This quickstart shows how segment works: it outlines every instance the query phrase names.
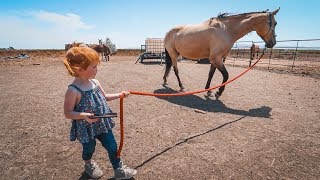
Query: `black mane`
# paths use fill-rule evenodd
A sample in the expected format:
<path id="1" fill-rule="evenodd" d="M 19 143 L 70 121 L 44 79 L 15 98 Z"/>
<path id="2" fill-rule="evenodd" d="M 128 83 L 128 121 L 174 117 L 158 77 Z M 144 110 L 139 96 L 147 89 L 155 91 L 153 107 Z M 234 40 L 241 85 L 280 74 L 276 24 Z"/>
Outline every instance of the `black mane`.
<path id="1" fill-rule="evenodd" d="M 233 14 L 225 12 L 226 13 L 219 13 L 216 18 L 224 18 L 232 16 L 236 16 L 247 15 L 257 13 L 267 13 L 269 9 L 268 9 L 264 11 L 255 12 L 251 12 L 238 14 Z"/>

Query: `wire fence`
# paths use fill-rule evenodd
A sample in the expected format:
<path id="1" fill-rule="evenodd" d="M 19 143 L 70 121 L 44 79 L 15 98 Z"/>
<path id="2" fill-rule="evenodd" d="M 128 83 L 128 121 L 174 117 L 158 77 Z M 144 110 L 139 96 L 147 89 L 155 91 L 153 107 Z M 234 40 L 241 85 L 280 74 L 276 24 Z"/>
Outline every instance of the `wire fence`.
<path id="1" fill-rule="evenodd" d="M 275 69 L 307 74 L 312 75 L 316 77 L 320 77 L 320 39 L 306 39 L 302 40 L 283 40 L 277 41 L 277 44 L 272 48 L 266 48 L 263 58 L 264 60 L 259 63 L 259 67 L 264 67 L 269 69 Z M 264 48 L 264 41 L 258 41 L 257 42 L 251 41 L 237 41 L 233 46 L 231 51 L 227 57 L 226 63 L 235 66 L 250 66 L 252 62 L 260 56 Z"/>

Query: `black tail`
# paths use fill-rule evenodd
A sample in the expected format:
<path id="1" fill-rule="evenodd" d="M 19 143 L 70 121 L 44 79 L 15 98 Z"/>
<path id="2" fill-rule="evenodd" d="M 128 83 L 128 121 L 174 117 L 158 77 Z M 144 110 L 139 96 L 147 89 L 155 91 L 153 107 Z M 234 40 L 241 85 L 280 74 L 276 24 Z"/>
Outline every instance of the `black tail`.
<path id="1" fill-rule="evenodd" d="M 165 51 L 165 57 L 166 67 L 166 71 L 169 71 L 172 66 L 172 60 L 166 48 Z"/>

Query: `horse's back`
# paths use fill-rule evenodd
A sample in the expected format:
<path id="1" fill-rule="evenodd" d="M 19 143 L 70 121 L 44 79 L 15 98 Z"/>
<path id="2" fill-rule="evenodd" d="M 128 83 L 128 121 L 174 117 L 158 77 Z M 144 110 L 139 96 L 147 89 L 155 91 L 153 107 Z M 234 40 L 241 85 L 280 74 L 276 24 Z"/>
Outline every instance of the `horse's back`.
<path id="1" fill-rule="evenodd" d="M 210 19 L 205 21 L 198 24 L 187 25 L 174 27 L 167 34 L 165 41 L 165 48 L 174 50 L 178 54 L 182 55 L 184 57 L 191 59 L 197 59 L 208 58 L 212 52 L 213 53 L 219 52 L 223 54 L 226 50 L 221 49 L 230 49 L 232 45 L 228 40 L 228 34 L 226 34 L 224 24 L 220 21 L 214 18 Z"/>
<path id="2" fill-rule="evenodd" d="M 167 44 L 171 42 L 172 40 L 173 42 L 176 35 L 180 30 L 184 28 L 184 26 L 178 26 L 171 28 L 166 34 L 164 40 L 165 45 L 167 42 Z"/>
<path id="3" fill-rule="evenodd" d="M 174 27 L 168 31 L 165 37 L 164 42 L 165 47 L 170 50 L 171 48 L 177 50 L 177 47 L 179 50 L 179 46 L 186 46 L 187 44 L 187 47 L 192 44 L 194 44 L 193 42 L 198 39 L 198 35 L 197 34 L 206 30 L 206 27 L 198 25 L 183 25 Z"/>
<path id="4" fill-rule="evenodd" d="M 204 24 L 190 25 L 187 26 L 177 34 L 176 39 L 175 45 L 178 52 L 186 57 L 188 57 L 194 59 L 198 59 L 207 58 L 209 57 L 212 50 L 221 46 L 225 42 L 223 37 L 224 35 L 219 32 L 219 29 L 210 27 L 209 24 L 206 24 L 202 23 Z"/>

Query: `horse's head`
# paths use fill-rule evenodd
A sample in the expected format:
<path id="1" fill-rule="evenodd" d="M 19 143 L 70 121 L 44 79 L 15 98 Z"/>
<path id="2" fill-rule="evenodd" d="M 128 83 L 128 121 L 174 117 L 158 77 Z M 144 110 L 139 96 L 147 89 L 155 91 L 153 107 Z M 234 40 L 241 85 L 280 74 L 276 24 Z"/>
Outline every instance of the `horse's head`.
<path id="1" fill-rule="evenodd" d="M 98 39 L 99 45 L 102 45 L 103 44 L 102 39 Z"/>
<path id="2" fill-rule="evenodd" d="M 259 23 L 256 28 L 256 31 L 259 36 L 263 39 L 267 48 L 272 48 L 276 43 L 276 39 L 275 28 L 277 24 L 277 23 L 274 16 L 277 14 L 280 9 L 279 7 L 278 9 L 272 12 L 266 12 L 267 14 L 267 16 L 263 22 L 264 23 Z"/>

